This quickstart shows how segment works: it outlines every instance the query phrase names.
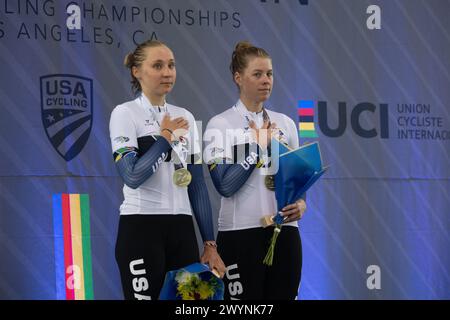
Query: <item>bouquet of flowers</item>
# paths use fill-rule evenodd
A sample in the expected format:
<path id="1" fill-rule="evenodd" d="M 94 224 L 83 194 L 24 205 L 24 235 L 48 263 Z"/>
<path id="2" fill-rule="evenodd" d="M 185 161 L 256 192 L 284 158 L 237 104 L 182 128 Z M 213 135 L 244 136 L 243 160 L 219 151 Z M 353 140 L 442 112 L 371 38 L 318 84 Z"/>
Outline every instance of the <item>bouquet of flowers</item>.
<path id="1" fill-rule="evenodd" d="M 297 149 L 293 150 L 288 149 L 276 139 L 272 139 L 272 148 L 279 148 L 279 157 L 278 170 L 275 176 L 275 194 L 277 202 L 278 213 L 273 217 L 269 218 L 275 226 L 274 233 L 270 242 L 269 248 L 263 263 L 270 266 L 272 265 L 276 241 L 278 236 L 281 231 L 281 227 L 283 223 L 283 216 L 280 214 L 282 209 L 287 205 L 293 203 L 297 200 L 324 174 L 328 167 L 323 167 L 321 155 L 318 142 L 315 142 L 303 145 Z"/>
<path id="2" fill-rule="evenodd" d="M 223 300 L 224 290 L 224 285 L 222 279 L 218 278 L 214 273 L 210 271 L 207 265 L 199 263 L 195 263 L 178 270 L 170 271 L 167 273 L 159 299 L 162 300 Z"/>

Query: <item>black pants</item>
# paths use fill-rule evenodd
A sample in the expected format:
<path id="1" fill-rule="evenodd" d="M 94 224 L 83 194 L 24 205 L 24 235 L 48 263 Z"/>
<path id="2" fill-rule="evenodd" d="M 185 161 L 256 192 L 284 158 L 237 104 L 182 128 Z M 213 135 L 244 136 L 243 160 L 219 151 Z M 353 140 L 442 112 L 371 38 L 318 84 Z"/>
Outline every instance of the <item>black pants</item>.
<path id="1" fill-rule="evenodd" d="M 276 243 L 272 266 L 265 266 L 263 262 L 269 247 L 270 240 L 273 234 L 274 227 L 248 229 L 232 231 L 223 231 L 218 233 L 217 241 L 219 252 L 227 268 L 227 272 L 224 278 L 225 286 L 225 299 L 260 300 L 260 299 L 289 300 L 296 298 L 301 277 L 302 257 L 301 241 L 298 228 L 290 226 L 283 226 Z"/>
<path id="2" fill-rule="evenodd" d="M 153 300 L 158 299 L 167 271 L 175 270 L 199 261 L 199 253 L 192 216 L 186 215 L 121 215 L 120 219 L 115 251 L 116 259 L 119 268 L 124 296 L 125 299 Z"/>

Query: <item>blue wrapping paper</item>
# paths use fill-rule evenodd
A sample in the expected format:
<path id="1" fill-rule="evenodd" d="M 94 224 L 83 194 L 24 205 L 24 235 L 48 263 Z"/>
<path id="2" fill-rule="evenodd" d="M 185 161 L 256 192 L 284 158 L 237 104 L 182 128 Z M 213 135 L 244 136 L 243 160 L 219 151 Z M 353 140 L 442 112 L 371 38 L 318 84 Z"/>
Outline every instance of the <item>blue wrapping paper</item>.
<path id="1" fill-rule="evenodd" d="M 323 167 L 321 155 L 318 141 L 303 145 L 294 150 L 289 150 L 275 139 L 272 139 L 272 148 L 279 148 L 279 159 L 278 170 L 275 176 L 275 193 L 278 212 L 287 205 L 295 202 L 324 174 L 328 167 Z"/>

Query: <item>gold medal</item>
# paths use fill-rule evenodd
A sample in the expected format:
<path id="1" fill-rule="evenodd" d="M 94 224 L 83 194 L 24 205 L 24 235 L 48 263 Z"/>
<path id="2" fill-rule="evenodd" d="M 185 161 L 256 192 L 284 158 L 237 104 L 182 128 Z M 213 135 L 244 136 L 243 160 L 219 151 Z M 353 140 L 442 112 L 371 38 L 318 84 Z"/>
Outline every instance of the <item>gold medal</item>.
<path id="1" fill-rule="evenodd" d="M 175 170 L 173 174 L 173 180 L 174 184 L 181 187 L 185 187 L 189 185 L 192 179 L 192 176 L 190 172 L 185 168 L 182 168 Z"/>
<path id="2" fill-rule="evenodd" d="M 275 176 L 273 175 L 266 175 L 264 180 L 265 184 L 265 185 L 269 190 L 274 191 L 275 189 Z"/>

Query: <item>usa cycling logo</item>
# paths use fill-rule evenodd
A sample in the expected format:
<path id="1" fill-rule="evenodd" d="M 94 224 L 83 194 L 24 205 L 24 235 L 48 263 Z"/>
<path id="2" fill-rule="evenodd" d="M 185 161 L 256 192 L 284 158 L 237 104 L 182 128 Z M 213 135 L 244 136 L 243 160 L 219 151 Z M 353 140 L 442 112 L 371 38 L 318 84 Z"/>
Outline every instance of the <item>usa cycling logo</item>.
<path id="1" fill-rule="evenodd" d="M 88 140 L 92 126 L 93 110 L 93 80 L 85 77 L 67 74 L 54 74 L 40 77 L 41 107 L 41 115 L 46 134 L 53 147 L 66 161 L 70 161 L 80 153 L 86 144 Z"/>

